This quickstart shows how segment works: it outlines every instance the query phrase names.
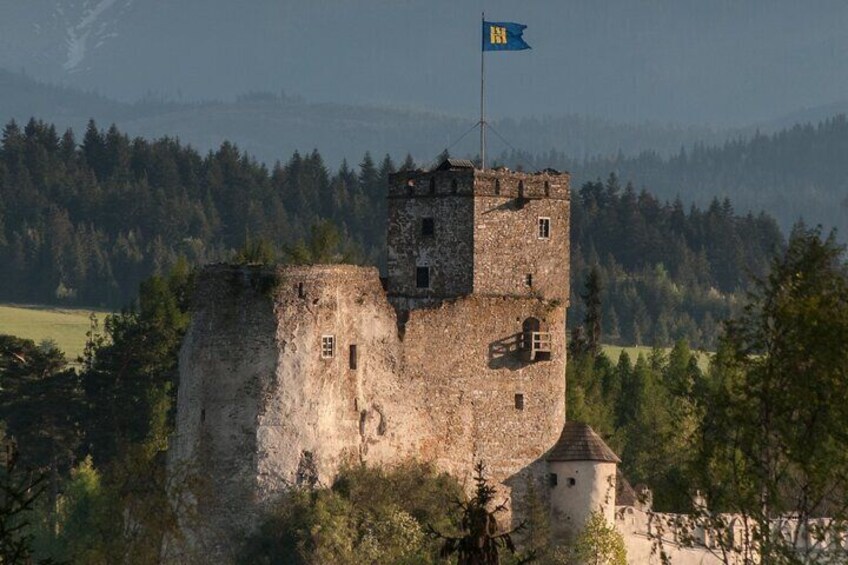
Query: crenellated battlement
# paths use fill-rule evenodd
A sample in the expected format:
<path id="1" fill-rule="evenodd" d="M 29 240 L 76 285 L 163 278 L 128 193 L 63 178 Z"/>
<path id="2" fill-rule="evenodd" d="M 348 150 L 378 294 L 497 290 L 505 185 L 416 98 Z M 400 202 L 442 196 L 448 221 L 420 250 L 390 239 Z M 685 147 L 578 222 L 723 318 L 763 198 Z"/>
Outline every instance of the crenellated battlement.
<path id="1" fill-rule="evenodd" d="M 533 173 L 520 172 L 502 168 L 480 170 L 474 168 L 468 161 L 450 160 L 435 169 L 427 171 L 419 170 L 398 172 L 390 176 L 389 185 L 389 198 L 443 197 L 458 196 L 489 196 L 507 199 L 523 198 L 530 199 L 540 199 L 544 198 L 568 200 L 570 196 L 570 173 L 547 169 Z M 452 166 L 452 162 L 461 164 Z"/>

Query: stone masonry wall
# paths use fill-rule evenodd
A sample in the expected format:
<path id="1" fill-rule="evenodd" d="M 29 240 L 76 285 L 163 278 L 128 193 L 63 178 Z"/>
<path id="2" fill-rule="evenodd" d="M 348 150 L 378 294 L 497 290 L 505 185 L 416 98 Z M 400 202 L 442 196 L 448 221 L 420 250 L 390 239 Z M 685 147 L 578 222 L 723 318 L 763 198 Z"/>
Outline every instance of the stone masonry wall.
<path id="1" fill-rule="evenodd" d="M 199 475 L 206 483 L 205 491 L 214 492 L 213 497 L 199 496 L 197 513 L 204 517 L 201 531 L 188 531 L 195 544 L 214 554 L 228 544 L 224 541 L 252 527 L 256 512 L 254 504 L 258 451 L 256 425 L 263 395 L 272 385 L 278 352 L 275 336 L 277 323 L 269 290 L 275 279 L 268 273 L 255 269 L 233 269 L 226 267 L 211 267 L 204 270 L 199 278 L 191 324 L 183 343 L 179 359 L 180 375 L 177 404 L 176 429 L 169 452 L 169 466 L 175 482 L 180 482 L 183 471 Z"/>
<path id="2" fill-rule="evenodd" d="M 511 196 L 493 194 L 476 197 L 474 213 L 474 252 L 473 256 L 474 292 L 478 294 L 542 296 L 565 303 L 568 299 L 569 263 L 569 201 L 565 198 L 553 196 L 521 199 Z M 480 193 L 490 193 L 493 180 L 482 176 L 476 180 Z M 539 218 L 548 218 L 550 229 L 548 238 L 539 238 Z M 550 181 L 535 181 L 550 183 L 549 191 L 559 193 L 560 182 L 567 188 L 567 177 L 555 185 Z M 538 187 L 528 181 L 527 193 L 536 194 Z"/>
<path id="3" fill-rule="evenodd" d="M 543 455 L 555 443 L 564 420 L 565 366 L 564 305 L 533 298 L 468 296 L 412 311 L 400 339 L 395 312 L 388 301 L 375 269 L 346 266 L 257 268 L 219 266 L 206 269 L 200 276 L 192 323 L 182 349 L 177 431 L 171 451 L 171 469 L 187 463 L 196 466 L 214 487 L 199 501 L 205 529 L 193 534 L 213 548 L 208 554 L 226 562 L 244 534 L 254 528 L 263 509 L 293 485 L 330 484 L 343 463 L 392 464 L 413 458 L 432 462 L 471 485 L 470 476 L 475 461 L 483 460 L 504 494 L 519 502 L 529 476 L 540 482 L 545 472 Z M 523 320 L 532 315 L 552 329 L 552 361 L 524 362 L 517 348 Z M 335 357 L 321 358 L 321 337 L 335 337 Z M 350 345 L 357 345 L 357 369 L 350 369 Z M 523 394 L 523 409 L 517 409 L 515 394 Z"/>
<path id="4" fill-rule="evenodd" d="M 390 188 L 388 204 L 388 273 L 390 294 L 421 298 L 458 296 L 472 292 L 473 279 L 471 270 L 473 247 L 473 175 L 450 172 L 434 172 L 412 176 L 396 175 Z M 416 288 L 416 270 L 417 266 L 429 266 L 431 270 L 430 289 Z M 432 218 L 434 223 L 434 235 L 422 235 L 422 222 L 423 218 Z"/>
<path id="5" fill-rule="evenodd" d="M 412 311 L 405 328 L 402 377 L 409 387 L 409 396 L 417 401 L 416 411 L 429 415 L 432 429 L 430 437 L 423 438 L 419 455 L 469 484 L 474 464 L 482 460 L 503 494 L 520 505 L 528 476 L 540 482 L 546 470 L 543 456 L 556 442 L 565 419 L 565 306 L 534 298 L 488 297 L 472 296 L 445 302 L 437 306 Z M 528 362 L 522 360 L 519 347 L 523 321 L 532 315 L 552 331 L 552 352 L 550 361 Z M 523 395 L 523 409 L 517 408 L 516 397 Z"/>

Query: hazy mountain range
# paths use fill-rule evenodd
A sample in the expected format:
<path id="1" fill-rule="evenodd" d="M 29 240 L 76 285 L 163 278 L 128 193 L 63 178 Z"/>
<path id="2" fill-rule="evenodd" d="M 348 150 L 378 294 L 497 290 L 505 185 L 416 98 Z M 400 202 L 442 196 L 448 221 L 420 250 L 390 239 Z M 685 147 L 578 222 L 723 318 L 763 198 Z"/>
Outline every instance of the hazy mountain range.
<path id="1" fill-rule="evenodd" d="M 33 116 L 81 133 L 91 118 L 104 128 L 114 123 L 130 134 L 149 138 L 175 136 L 203 151 L 216 148 L 225 140 L 233 141 L 261 161 L 271 164 L 277 160 L 286 160 L 295 150 L 308 151 L 318 147 L 330 166 L 336 167 L 344 158 L 357 162 L 367 150 L 379 156 L 387 153 L 401 159 L 408 151 L 419 163 L 426 164 L 447 147 L 456 155 L 475 155 L 479 150 L 479 136 L 474 130 L 474 119 L 441 113 L 368 105 L 349 105 L 307 102 L 300 98 L 268 93 L 247 94 L 226 102 L 169 102 L 150 97 L 133 103 L 121 102 L 68 87 L 59 87 L 41 83 L 21 74 L 0 70 L 0 120 L 24 122 Z M 536 154 L 556 150 L 578 158 L 617 153 L 635 154 L 649 147 L 665 155 L 697 141 L 718 142 L 739 131 L 651 124 L 622 124 L 596 118 L 572 116 L 560 117 L 494 120 L 488 148 L 493 155 L 515 148 Z"/>
<path id="2" fill-rule="evenodd" d="M 36 78 L 96 91 L 115 99 L 135 101 L 148 92 L 182 101 L 229 100 L 250 91 L 287 92 L 314 102 L 402 107 L 474 117 L 478 106 L 480 12 L 486 10 L 487 18 L 519 21 L 528 25 L 525 36 L 533 51 L 488 55 L 488 99 L 492 116 L 590 115 L 615 121 L 743 126 L 844 99 L 848 90 L 848 4 L 841 0 L 707 0 L 621 0 L 591 1 L 427 0 L 313 0 L 253 0 L 243 3 L 219 0 L 0 0 L 0 67 L 25 71 Z"/>

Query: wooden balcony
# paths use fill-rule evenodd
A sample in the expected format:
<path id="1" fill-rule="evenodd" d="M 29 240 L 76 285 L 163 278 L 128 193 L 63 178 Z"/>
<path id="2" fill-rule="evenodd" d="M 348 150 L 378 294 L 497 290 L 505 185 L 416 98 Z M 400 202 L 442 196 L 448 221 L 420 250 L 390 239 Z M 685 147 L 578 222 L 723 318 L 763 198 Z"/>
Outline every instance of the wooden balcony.
<path id="1" fill-rule="evenodd" d="M 525 360 L 530 362 L 550 360 L 551 356 L 551 335 L 549 332 L 531 331 L 523 334 L 522 352 Z"/>

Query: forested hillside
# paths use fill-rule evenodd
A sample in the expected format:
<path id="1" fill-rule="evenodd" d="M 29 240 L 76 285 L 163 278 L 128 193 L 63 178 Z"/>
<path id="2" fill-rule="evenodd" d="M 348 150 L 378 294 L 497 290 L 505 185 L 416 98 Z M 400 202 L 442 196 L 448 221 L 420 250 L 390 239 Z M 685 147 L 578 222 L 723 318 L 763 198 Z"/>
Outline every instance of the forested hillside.
<path id="1" fill-rule="evenodd" d="M 848 234 L 848 147 L 848 120 L 844 113 L 816 124 L 797 125 L 769 135 L 758 134 L 712 146 L 703 143 L 681 149 L 672 157 L 665 157 L 654 151 L 646 151 L 637 156 L 618 155 L 579 160 L 557 151 L 537 156 L 515 153 L 502 156 L 501 161 L 516 166 L 520 165 L 529 169 L 551 166 L 572 171 L 577 179 L 605 178 L 611 170 L 662 199 L 673 199 L 678 196 L 689 202 L 705 205 L 714 197 L 731 199 L 736 209 L 744 212 L 765 210 L 776 217 L 784 231 L 800 218 L 811 224 L 822 224 L 826 229 L 837 228 L 843 241 Z"/>
<path id="2" fill-rule="evenodd" d="M 193 266 L 229 259 L 249 242 L 267 241 L 279 252 L 308 237 L 311 227 L 323 219 L 332 222 L 361 261 L 380 265 L 384 247 L 385 190 L 388 174 L 398 166 L 388 155 L 376 162 L 368 152 L 354 168 L 345 163 L 335 171 L 329 170 L 319 152 L 297 153 L 268 169 L 228 142 L 205 156 L 173 139 L 131 139 L 113 127 L 103 132 L 92 122 L 80 140 L 49 125 L 31 120 L 23 129 L 12 122 L 4 127 L 0 154 L 0 301 L 119 307 L 132 301 L 139 283 L 152 274 L 164 273 L 181 259 Z M 628 343 L 663 343 L 685 337 L 695 345 L 711 345 L 718 321 L 729 313 L 747 286 L 749 273 L 762 274 L 768 255 L 784 243 L 775 222 L 767 216 L 736 216 L 729 201 L 712 203 L 706 210 L 661 201 L 645 191 L 621 186 L 613 175 L 604 183 L 590 183 L 575 188 L 572 205 L 573 323 L 579 323 L 583 315 L 577 297 L 589 268 L 595 264 L 603 276 L 607 340 Z M 402 166 L 414 167 L 411 157 Z"/>
<path id="3" fill-rule="evenodd" d="M 680 338 L 698 347 L 713 348 L 720 321 L 735 313 L 753 279 L 763 277 L 767 271 L 769 258 L 783 249 L 784 239 L 774 219 L 764 213 L 736 215 L 730 200 L 713 200 L 705 210 L 694 206 L 687 210 L 679 199 L 664 203 L 645 190 L 637 192 L 630 182 L 622 189 L 613 173 L 605 182 L 589 182 L 572 192 L 571 256 L 572 290 L 569 324 L 574 327 L 585 318 L 585 307 L 579 296 L 587 291 L 583 286 L 593 268 L 599 276 L 603 320 L 604 340 L 609 343 L 641 344 L 668 346 Z"/>

